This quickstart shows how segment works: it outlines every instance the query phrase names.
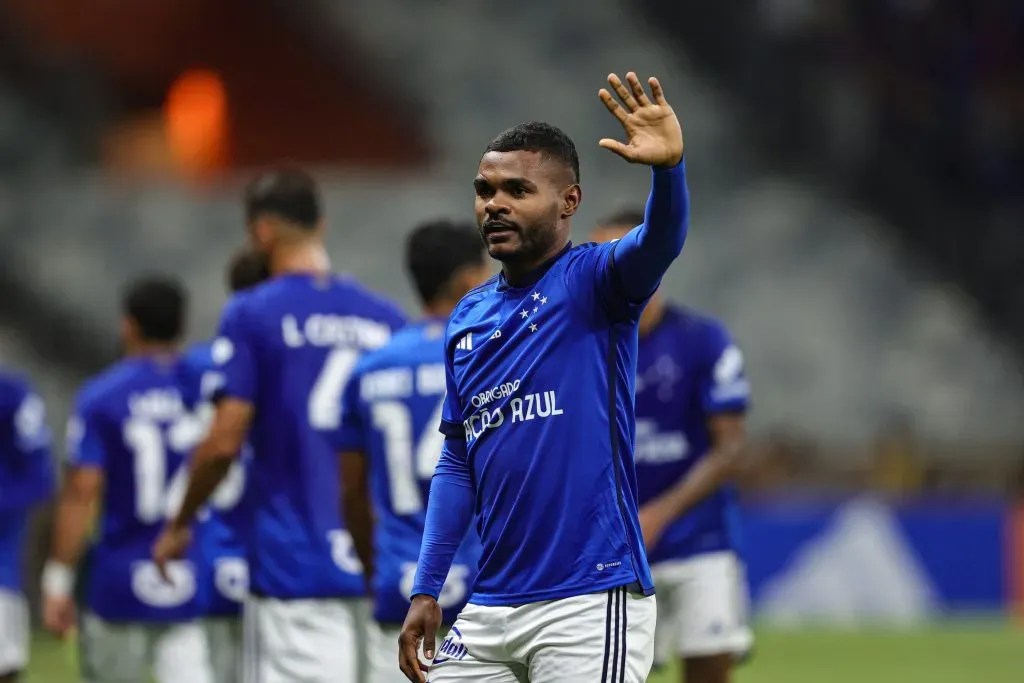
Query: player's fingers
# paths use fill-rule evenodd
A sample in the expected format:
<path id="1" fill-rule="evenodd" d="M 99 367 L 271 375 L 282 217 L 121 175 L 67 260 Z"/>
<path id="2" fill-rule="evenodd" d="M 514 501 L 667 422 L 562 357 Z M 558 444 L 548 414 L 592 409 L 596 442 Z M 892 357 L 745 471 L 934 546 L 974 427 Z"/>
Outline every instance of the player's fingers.
<path id="1" fill-rule="evenodd" d="M 637 110 L 639 106 L 627 87 L 616 74 L 613 73 L 608 75 L 608 82 L 622 101 L 628 111 L 633 112 Z"/>
<path id="2" fill-rule="evenodd" d="M 433 660 L 435 653 L 435 648 L 436 630 L 438 625 L 433 625 L 433 628 L 429 627 L 432 625 L 427 625 L 426 631 L 423 642 L 424 657 L 429 660 Z"/>
<path id="3" fill-rule="evenodd" d="M 608 138 L 604 138 L 599 141 L 599 146 L 617 154 L 628 160 L 632 159 L 628 146 L 623 143 L 613 139 Z"/>
<path id="4" fill-rule="evenodd" d="M 608 90 L 602 88 L 599 91 L 599 97 L 606 107 L 616 118 L 621 123 L 625 123 L 628 117 L 627 113 L 619 103 L 614 98 Z"/>
<path id="5" fill-rule="evenodd" d="M 656 103 L 664 106 L 668 106 L 668 103 L 666 99 L 661 85 L 657 78 L 651 76 L 648 81 L 651 91 Z"/>
<path id="6" fill-rule="evenodd" d="M 401 670 L 408 680 L 414 683 L 423 683 L 425 679 L 421 672 L 421 663 L 419 657 L 419 646 L 420 638 L 407 631 L 403 631 L 399 638 L 399 665 Z"/>
<path id="7" fill-rule="evenodd" d="M 627 81 L 633 94 L 640 106 L 649 106 L 651 103 L 642 85 L 637 76 L 634 72 L 628 72 L 626 76 Z"/>

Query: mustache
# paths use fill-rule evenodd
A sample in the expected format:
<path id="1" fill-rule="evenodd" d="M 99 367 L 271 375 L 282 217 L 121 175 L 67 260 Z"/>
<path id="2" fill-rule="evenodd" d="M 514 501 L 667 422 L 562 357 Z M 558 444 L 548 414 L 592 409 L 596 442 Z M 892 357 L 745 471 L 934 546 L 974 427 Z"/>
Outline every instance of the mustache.
<path id="1" fill-rule="evenodd" d="M 515 222 L 503 219 L 490 219 L 481 224 L 481 231 L 486 235 L 493 232 L 502 231 L 520 231 L 520 226 Z"/>

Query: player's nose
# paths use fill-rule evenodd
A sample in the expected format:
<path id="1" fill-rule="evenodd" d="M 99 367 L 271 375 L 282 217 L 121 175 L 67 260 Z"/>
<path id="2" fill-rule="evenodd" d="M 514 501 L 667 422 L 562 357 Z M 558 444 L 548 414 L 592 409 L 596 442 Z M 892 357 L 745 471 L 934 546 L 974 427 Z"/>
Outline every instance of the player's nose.
<path id="1" fill-rule="evenodd" d="M 510 207 L 496 196 L 496 197 L 490 199 L 485 206 L 485 211 L 489 219 L 494 219 L 499 217 L 508 215 L 510 212 Z"/>

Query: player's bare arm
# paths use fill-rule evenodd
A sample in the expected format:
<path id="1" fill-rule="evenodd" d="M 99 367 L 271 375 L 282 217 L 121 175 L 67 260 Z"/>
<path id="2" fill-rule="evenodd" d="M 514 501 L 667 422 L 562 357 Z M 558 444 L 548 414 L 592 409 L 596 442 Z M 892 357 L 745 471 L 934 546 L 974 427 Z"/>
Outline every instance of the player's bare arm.
<path id="1" fill-rule="evenodd" d="M 723 485 L 734 479 L 741 470 L 746 449 L 746 416 L 737 412 L 712 415 L 708 421 L 712 443 L 711 449 L 707 456 L 699 461 L 676 485 L 657 498 L 651 501 L 640 510 L 640 519 L 647 548 L 653 548 L 669 525 Z"/>
<path id="2" fill-rule="evenodd" d="M 645 222 L 617 243 L 615 249 L 615 262 L 625 294 L 633 301 L 645 300 L 657 287 L 661 278 L 671 263 L 681 252 L 687 233 L 689 213 L 689 201 L 683 165 L 684 140 L 678 118 L 666 99 L 662 88 L 656 77 L 648 80 L 651 93 L 650 98 L 635 73 L 629 72 L 625 83 L 615 74 L 609 74 L 608 83 L 619 99 L 607 89 L 600 89 L 599 97 L 613 116 L 619 121 L 626 135 L 626 143 L 606 137 L 598 142 L 600 146 L 613 152 L 632 163 L 649 165 L 654 169 L 651 194 L 648 201 Z"/>
<path id="3" fill-rule="evenodd" d="M 369 591 L 371 579 L 374 575 L 374 560 L 373 545 L 374 523 L 369 487 L 368 459 L 365 453 L 357 451 L 347 451 L 340 454 L 340 468 L 342 499 L 342 516 L 352 537 L 355 551 L 363 567 Z"/>
<path id="4" fill-rule="evenodd" d="M 103 471 L 100 467 L 75 467 L 69 469 L 60 495 L 55 517 L 50 558 L 47 563 L 42 577 L 43 603 L 43 619 L 45 627 L 60 638 L 77 624 L 76 608 L 72 593 L 74 581 L 74 569 L 82 554 L 105 483 Z"/>
<path id="5" fill-rule="evenodd" d="M 175 518 L 168 524 L 154 545 L 153 557 L 162 575 L 167 579 L 166 568 L 169 561 L 181 558 L 191 542 L 191 525 L 199 511 L 227 475 L 233 462 L 239 455 L 245 442 L 254 412 L 253 406 L 248 402 L 232 398 L 225 398 L 218 403 L 210 431 L 206 438 L 196 449 L 190 462 L 189 483 L 181 508 Z"/>

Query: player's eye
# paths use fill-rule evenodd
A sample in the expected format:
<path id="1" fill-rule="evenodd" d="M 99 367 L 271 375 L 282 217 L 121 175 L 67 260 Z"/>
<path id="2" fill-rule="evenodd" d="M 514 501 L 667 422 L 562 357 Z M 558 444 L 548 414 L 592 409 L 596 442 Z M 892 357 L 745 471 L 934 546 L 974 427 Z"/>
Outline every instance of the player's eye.
<path id="1" fill-rule="evenodd" d="M 522 198 L 526 196 L 527 192 L 525 188 L 521 186 L 513 186 L 509 191 L 510 195 L 515 198 Z"/>
<path id="2" fill-rule="evenodd" d="M 477 183 L 474 187 L 477 196 L 484 199 L 492 197 L 494 194 L 494 190 L 491 186 L 484 183 Z"/>

